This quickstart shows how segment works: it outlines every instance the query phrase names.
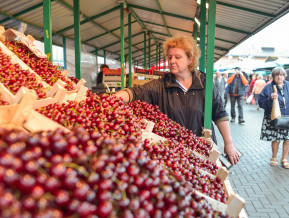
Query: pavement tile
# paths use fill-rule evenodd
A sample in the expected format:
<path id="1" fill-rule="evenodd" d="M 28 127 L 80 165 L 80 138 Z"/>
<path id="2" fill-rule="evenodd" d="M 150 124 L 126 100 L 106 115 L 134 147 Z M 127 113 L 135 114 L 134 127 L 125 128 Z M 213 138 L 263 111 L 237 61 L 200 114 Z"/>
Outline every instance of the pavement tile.
<path id="1" fill-rule="evenodd" d="M 245 208 L 249 217 L 270 217 L 274 218 L 281 217 L 289 218 L 289 171 L 281 167 L 280 163 L 275 167 L 271 167 L 269 164 L 269 160 L 272 154 L 271 147 L 271 142 L 261 141 L 260 138 L 260 133 L 264 110 L 256 111 L 256 105 L 244 104 L 244 114 L 246 122 L 244 126 L 237 123 L 230 123 L 232 137 L 235 145 L 243 154 L 239 163 L 230 170 L 229 179 L 235 192 L 245 199 L 246 203 Z M 216 134 L 221 151 L 224 145 L 219 131 Z M 282 152 L 282 147 L 281 144 L 276 158 L 280 161 Z M 230 113 L 230 103 L 225 110 Z"/>
<path id="2" fill-rule="evenodd" d="M 248 217 L 251 218 L 262 218 L 269 217 L 269 214 L 265 213 L 255 212 L 250 212 L 252 213 L 248 213 Z"/>
<path id="3" fill-rule="evenodd" d="M 272 203 L 269 201 L 268 200 L 264 195 L 263 197 L 261 197 L 259 201 L 263 204 L 266 209 L 266 206 L 264 205 L 269 205 Z"/>
<path id="4" fill-rule="evenodd" d="M 256 212 L 256 210 L 254 206 L 250 204 L 251 205 L 247 205 L 245 206 L 247 213 L 252 212 Z"/>
<path id="5" fill-rule="evenodd" d="M 280 217 L 279 214 L 275 213 L 268 213 L 269 217 L 272 218 L 279 218 Z"/>
<path id="6" fill-rule="evenodd" d="M 257 211 L 260 209 L 264 209 L 264 207 L 262 203 L 259 201 L 254 201 L 256 200 L 252 201 L 252 202 L 254 206 Z"/>

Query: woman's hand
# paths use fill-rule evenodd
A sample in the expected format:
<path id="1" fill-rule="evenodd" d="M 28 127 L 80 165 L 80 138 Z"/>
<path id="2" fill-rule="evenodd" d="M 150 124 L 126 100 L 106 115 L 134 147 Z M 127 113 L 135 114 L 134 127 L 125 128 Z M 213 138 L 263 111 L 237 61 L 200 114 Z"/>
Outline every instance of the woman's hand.
<path id="1" fill-rule="evenodd" d="M 236 150 L 234 146 L 232 145 L 234 144 L 227 144 L 227 145 L 225 144 L 224 152 L 228 155 L 230 161 L 233 165 L 237 164 L 237 163 L 239 160 L 239 155 Z"/>
<path id="2" fill-rule="evenodd" d="M 216 123 L 217 126 L 223 138 L 224 142 L 224 150 L 225 154 L 227 154 L 229 158 L 231 163 L 234 165 L 239 161 L 239 155 L 236 150 L 233 144 L 233 142 L 230 131 L 229 123 L 226 119 L 225 121 L 221 121 Z"/>
<path id="3" fill-rule="evenodd" d="M 278 98 L 278 94 L 276 93 L 272 93 L 271 96 L 272 101 L 273 99 L 277 99 Z"/>

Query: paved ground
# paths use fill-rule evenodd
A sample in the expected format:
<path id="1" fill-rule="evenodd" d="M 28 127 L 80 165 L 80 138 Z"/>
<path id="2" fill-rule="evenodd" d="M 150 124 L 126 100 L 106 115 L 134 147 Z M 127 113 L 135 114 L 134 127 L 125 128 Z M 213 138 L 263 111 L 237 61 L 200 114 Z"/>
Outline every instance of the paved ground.
<path id="1" fill-rule="evenodd" d="M 256 105 L 248 105 L 244 104 L 244 116 L 246 123 L 241 125 L 236 122 L 230 124 L 233 139 L 235 145 L 243 154 L 238 164 L 230 169 L 229 179 L 235 192 L 237 193 L 246 200 L 246 207 L 245 207 L 248 217 L 289 217 L 289 170 L 283 169 L 279 163 L 277 167 L 272 167 L 268 164 L 271 157 L 271 142 L 260 141 L 260 133 L 264 110 L 256 111 Z M 221 148 L 223 146 L 221 136 L 217 134 L 218 144 Z M 280 162 L 281 157 L 282 146 L 280 146 L 277 158 Z M 230 102 L 228 102 L 227 111 L 230 112 Z"/>

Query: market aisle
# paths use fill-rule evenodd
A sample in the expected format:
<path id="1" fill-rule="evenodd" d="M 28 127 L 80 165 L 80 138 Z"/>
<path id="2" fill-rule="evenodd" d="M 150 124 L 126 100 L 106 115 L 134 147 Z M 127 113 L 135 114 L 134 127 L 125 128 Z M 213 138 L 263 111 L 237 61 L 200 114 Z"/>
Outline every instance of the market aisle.
<path id="1" fill-rule="evenodd" d="M 238 165 L 231 168 L 229 177 L 234 191 L 246 200 L 246 207 L 245 207 L 248 217 L 289 217 L 289 170 L 283 169 L 279 163 L 277 167 L 271 167 L 269 164 L 269 160 L 271 156 L 271 143 L 259 140 L 261 126 L 264 110 L 256 111 L 256 105 L 244 105 L 244 116 L 247 123 L 240 125 L 236 122 L 234 123 L 230 123 L 233 139 L 236 146 L 243 154 Z M 279 151 L 277 156 L 277 160 L 281 159 L 281 152 L 282 147 L 279 147 Z M 217 138 L 219 142 L 222 142 L 220 134 L 217 132 Z M 222 152 L 223 150 L 223 143 L 218 143 Z M 230 110 L 230 103 L 226 108 L 229 113 Z"/>

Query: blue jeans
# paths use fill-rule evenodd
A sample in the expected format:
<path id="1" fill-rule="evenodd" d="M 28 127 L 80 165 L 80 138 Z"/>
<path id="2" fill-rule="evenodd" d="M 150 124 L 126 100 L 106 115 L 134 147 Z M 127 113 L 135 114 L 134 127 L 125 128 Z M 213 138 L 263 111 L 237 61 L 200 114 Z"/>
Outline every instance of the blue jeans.
<path id="1" fill-rule="evenodd" d="M 231 115 L 232 119 L 235 119 L 236 118 L 236 114 L 235 110 L 236 100 L 238 105 L 237 107 L 238 109 L 238 116 L 239 114 L 238 118 L 239 120 L 243 120 L 244 119 L 243 116 L 243 96 L 234 96 L 230 95 L 231 105 Z"/>
<path id="2" fill-rule="evenodd" d="M 261 94 L 254 94 L 254 98 L 255 98 L 256 105 L 258 105 L 258 99 L 260 95 Z"/>

